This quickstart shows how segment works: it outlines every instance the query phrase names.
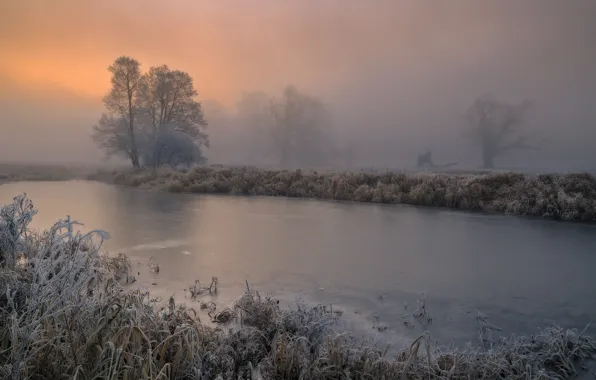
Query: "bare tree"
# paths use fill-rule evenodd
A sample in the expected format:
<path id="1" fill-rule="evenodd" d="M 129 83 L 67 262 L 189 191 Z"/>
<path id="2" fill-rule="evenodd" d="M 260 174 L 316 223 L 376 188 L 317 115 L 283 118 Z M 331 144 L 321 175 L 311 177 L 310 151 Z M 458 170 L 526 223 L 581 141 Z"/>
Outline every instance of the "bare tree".
<path id="1" fill-rule="evenodd" d="M 164 141 L 168 141 L 168 148 L 179 147 L 183 151 L 178 155 L 168 154 L 172 157 L 191 157 L 198 160 L 201 145 L 209 146 L 208 137 L 204 131 L 206 125 L 201 104 L 195 100 L 197 92 L 194 88 L 193 81 L 189 74 L 178 70 L 171 70 L 165 65 L 150 68 L 146 74 L 141 74 L 139 61 L 124 56 L 116 59 L 110 67 L 112 87 L 103 100 L 107 111 L 93 128 L 93 140 L 105 152 L 107 157 L 116 155 L 130 159 L 134 168 L 140 167 L 140 155 L 145 159 L 149 156 L 153 157 L 150 161 L 153 166 L 155 162 L 153 155 L 157 146 L 162 146 Z M 178 132 L 182 134 L 169 134 L 165 132 Z M 161 157 L 157 164 L 161 164 Z"/>
<path id="2" fill-rule="evenodd" d="M 236 105 L 238 120 L 244 130 L 250 130 L 252 135 L 251 140 L 253 150 L 257 148 L 260 156 L 266 153 L 272 155 L 277 164 L 283 167 L 287 167 L 291 165 L 317 165 L 326 161 L 332 147 L 332 142 L 330 130 L 331 119 L 330 114 L 323 103 L 318 99 L 298 91 L 294 86 L 287 86 L 280 97 L 271 97 L 262 92 L 253 92 L 245 93 Z"/>
<path id="3" fill-rule="evenodd" d="M 331 149 L 331 139 L 329 131 L 330 115 L 324 104 L 320 100 L 300 92 L 294 86 L 286 86 L 281 98 L 275 98 L 271 100 L 269 108 L 271 119 L 271 126 L 270 135 L 278 152 L 281 166 L 287 166 L 292 161 L 307 164 L 318 164 L 325 160 L 327 150 Z"/>
<path id="4" fill-rule="evenodd" d="M 194 87 L 193 80 L 188 73 L 178 70 L 171 70 L 165 65 L 155 67 L 151 67 L 147 73 L 142 76 L 140 98 L 143 112 L 147 114 L 150 125 L 146 127 L 154 140 L 162 132 L 167 129 L 183 132 L 194 139 L 196 144 L 209 146 L 208 136 L 204 131 L 207 125 L 201 105 L 195 98 L 198 94 Z"/>
<path id="5" fill-rule="evenodd" d="M 494 162 L 497 157 L 509 151 L 517 149 L 538 149 L 531 143 L 532 139 L 530 135 L 520 135 L 520 128 L 523 123 L 526 114 L 532 104 L 528 101 L 524 101 L 519 104 L 512 104 L 502 103 L 488 96 L 477 98 L 472 106 L 469 107 L 465 115 L 469 125 L 466 131 L 468 136 L 481 146 L 482 151 L 483 165 L 484 168 L 494 168 Z"/>
<path id="6" fill-rule="evenodd" d="M 93 128 L 92 138 L 96 145 L 105 152 L 107 158 L 114 156 L 119 156 L 131 160 L 134 166 L 133 150 L 134 151 L 130 134 L 128 120 L 118 116 L 114 117 L 104 113 L 98 122 Z"/>
<path id="7" fill-rule="evenodd" d="M 115 60 L 113 64 L 107 69 L 112 73 L 111 82 L 112 87 L 106 96 L 104 96 L 103 101 L 109 115 L 103 115 L 97 127 L 96 132 L 103 131 L 96 136 L 95 141 L 101 141 L 106 142 L 112 140 L 113 142 L 120 141 L 121 127 L 120 122 L 124 121 L 127 126 L 126 134 L 128 138 L 127 150 L 123 151 L 131 160 L 133 167 L 138 168 L 140 165 L 137 145 L 135 139 L 135 116 L 138 106 L 138 93 L 140 85 L 141 77 L 140 65 L 138 61 L 130 57 L 122 56 Z M 100 146 L 114 153 L 114 149 L 125 146 L 120 143 L 112 147 Z M 99 137 L 102 135 L 107 138 L 106 133 L 111 130 L 114 134 L 118 130 L 118 134 L 113 136 L 108 139 Z"/>

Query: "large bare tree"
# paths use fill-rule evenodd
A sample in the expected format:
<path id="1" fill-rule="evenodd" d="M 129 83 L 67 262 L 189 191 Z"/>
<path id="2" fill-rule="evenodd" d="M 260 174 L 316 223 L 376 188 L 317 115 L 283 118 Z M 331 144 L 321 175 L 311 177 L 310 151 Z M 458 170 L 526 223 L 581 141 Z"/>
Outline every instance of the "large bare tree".
<path id="1" fill-rule="evenodd" d="M 270 135 L 279 155 L 280 164 L 283 168 L 292 162 L 300 164 L 321 164 L 326 159 L 326 155 L 331 148 L 331 139 L 329 127 L 330 121 L 330 114 L 322 102 L 318 99 L 300 92 L 293 86 L 287 86 L 280 98 L 273 98 L 270 103 L 269 112 L 271 118 L 270 129 Z"/>
<path id="2" fill-rule="evenodd" d="M 527 134 L 522 134 L 521 127 L 527 112 L 533 104 L 528 101 L 524 101 L 518 104 L 511 104 L 500 102 L 490 96 L 484 96 L 478 98 L 468 109 L 465 115 L 468 123 L 468 127 L 466 131 L 467 136 L 480 145 L 482 152 L 483 168 L 494 168 L 495 159 L 503 154 L 512 150 L 527 149 L 538 149 L 532 142 L 533 138 Z"/>
<path id="3" fill-rule="evenodd" d="M 107 157 L 117 155 L 131 160 L 133 167 L 139 168 L 141 155 L 151 165 L 164 163 L 161 155 L 159 160 L 154 159 L 156 148 L 166 146 L 168 150 L 181 148 L 184 152 L 175 155 L 168 153 L 170 157 L 195 157 L 201 162 L 200 145 L 209 146 L 208 136 L 204 131 L 206 125 L 201 104 L 195 100 L 197 93 L 190 75 L 182 71 L 169 69 L 166 65 L 151 67 L 147 73 L 141 74 L 139 62 L 129 57 L 120 57 L 108 68 L 112 75 L 112 87 L 103 100 L 106 110 L 99 121 L 93 128 L 93 140 L 105 152 Z M 189 143 L 195 144 L 198 149 L 190 149 Z"/>
<path id="4" fill-rule="evenodd" d="M 253 148 L 260 146 L 259 156 L 268 155 L 278 166 L 287 167 L 294 165 L 315 165 L 323 164 L 328 158 L 332 145 L 330 126 L 332 117 L 323 102 L 314 97 L 299 91 L 293 86 L 287 86 L 279 97 L 272 97 L 260 91 L 245 93 L 236 106 L 240 125 L 251 131 L 253 143 L 258 143 Z"/>
<path id="5" fill-rule="evenodd" d="M 111 88 L 106 96 L 104 96 L 103 101 L 108 113 L 103 115 L 101 120 L 95 129 L 94 140 L 101 146 L 106 147 L 107 141 L 120 141 L 122 122 L 126 123 L 127 149 L 119 153 L 125 153 L 131 161 L 133 167 L 138 168 L 140 164 L 137 144 L 135 140 L 136 134 L 135 116 L 138 108 L 138 96 L 141 79 L 140 65 L 138 61 L 130 57 L 122 56 L 115 60 L 113 64 L 107 69 L 112 73 L 111 82 Z M 111 147 L 105 151 L 114 153 L 117 146 L 124 146 L 120 143 L 116 146 Z M 118 134 L 110 136 L 108 132 L 110 130 Z"/>
<path id="6" fill-rule="evenodd" d="M 196 100 L 197 92 L 194 86 L 192 77 L 184 71 L 169 69 L 167 65 L 151 67 L 147 73 L 142 76 L 140 96 L 143 113 L 146 112 L 150 124 L 148 129 L 152 139 L 156 139 L 159 134 L 167 130 L 182 132 L 193 138 L 197 145 L 209 146 L 208 137 L 204 130 L 207 126 L 201 104 Z"/>

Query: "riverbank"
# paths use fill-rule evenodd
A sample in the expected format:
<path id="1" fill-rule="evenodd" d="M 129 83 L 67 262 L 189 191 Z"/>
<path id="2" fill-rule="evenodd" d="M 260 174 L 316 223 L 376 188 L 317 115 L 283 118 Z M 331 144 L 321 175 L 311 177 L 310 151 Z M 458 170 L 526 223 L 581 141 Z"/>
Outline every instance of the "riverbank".
<path id="1" fill-rule="evenodd" d="M 26 164 L 12 163 L 0 163 L 0 184 L 4 183 L 24 181 L 62 181 L 82 179 L 86 179 L 98 171 L 98 167 L 79 165 Z"/>
<path id="2" fill-rule="evenodd" d="M 214 168 L 196 167 L 187 171 L 174 171 L 165 169 L 101 173 L 89 178 L 123 185 L 158 189 L 173 192 L 267 196 L 277 196 L 363 202 L 425 206 L 529 216 L 565 221 L 586 222 L 596 222 L 596 177 L 588 173 L 530 175 L 517 173 L 459 174 L 450 173 L 342 172 L 331 172 L 319 173 L 312 171 L 261 170 L 252 168 Z"/>
<path id="3" fill-rule="evenodd" d="M 326 307 L 301 305 L 291 309 L 282 309 L 278 302 L 250 289 L 229 309 L 201 301 L 201 296 L 216 290 L 217 280 L 209 288 L 188 284 L 197 309 L 210 309 L 209 321 L 201 320 L 192 308 L 177 305 L 173 299 L 163 303 L 153 299 L 148 292 L 131 288 L 137 270 L 124 255 L 109 256 L 102 253 L 101 243 L 105 233 L 98 231 L 85 235 L 73 234 L 69 221 L 60 221 L 46 232 L 37 233 L 26 228 L 36 213 L 32 204 L 25 197 L 17 197 L 13 204 L 2 207 L 0 213 L 0 343 L 0 378 L 58 378 L 239 379 L 301 379 L 369 378 L 382 379 L 424 379 L 471 378 L 524 379 L 569 378 L 582 368 L 582 361 L 596 354 L 595 340 L 575 331 L 552 327 L 530 338 L 519 337 L 508 340 L 491 339 L 491 333 L 496 329 L 480 314 L 476 319 L 482 340 L 472 346 L 456 350 L 437 347 L 428 334 L 424 333 L 409 346 L 391 350 L 354 337 L 348 332 L 339 330 L 340 315 Z M 442 323 L 431 320 L 426 307 L 412 311 L 413 321 L 423 332 L 428 323 Z"/>

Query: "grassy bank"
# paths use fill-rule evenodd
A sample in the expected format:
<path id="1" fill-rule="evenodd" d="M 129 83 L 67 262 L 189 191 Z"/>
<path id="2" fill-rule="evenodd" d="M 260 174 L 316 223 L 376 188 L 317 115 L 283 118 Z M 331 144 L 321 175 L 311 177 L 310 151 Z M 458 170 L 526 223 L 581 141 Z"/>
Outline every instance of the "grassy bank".
<path id="1" fill-rule="evenodd" d="M 250 290 L 229 309 L 218 310 L 214 304 L 211 315 L 215 324 L 202 322 L 193 309 L 177 305 L 172 298 L 162 306 L 145 291 L 128 289 L 130 263 L 124 255 L 110 256 L 101 253 L 101 243 L 106 233 L 97 231 L 84 235 L 72 233 L 73 222 L 62 220 L 45 232 L 30 231 L 27 227 L 35 213 L 33 206 L 25 197 L 16 197 L 14 203 L 0 209 L 0 378 L 8 379 L 321 379 L 568 379 L 581 368 L 579 363 L 596 354 L 595 341 L 575 331 L 550 328 L 535 336 L 494 342 L 489 336 L 494 327 L 481 317 L 477 318 L 482 344 L 460 350 L 442 350 L 432 344 L 426 332 L 411 345 L 395 352 L 337 331 L 339 316 L 322 306 L 282 309 L 277 301 Z M 428 318 L 426 309 L 414 311 L 414 317 L 422 323 Z M 201 291 L 194 287 L 195 296 Z"/>
<path id="2" fill-rule="evenodd" d="M 80 179 L 85 179 L 96 172 L 97 168 L 86 166 L 68 165 L 32 164 L 0 163 L 0 184 L 9 182 L 26 181 L 62 181 Z"/>
<path id="3" fill-rule="evenodd" d="M 293 197 L 426 206 L 532 216 L 558 220 L 590 222 L 596 221 L 596 177 L 588 173 L 568 174 L 546 174 L 534 176 L 516 173 L 467 174 L 441 173 L 412 173 L 318 172 L 262 170 L 243 168 L 209 168 L 197 167 L 184 172 L 179 172 L 168 170 L 104 173 L 101 179 L 124 185 L 164 189 L 173 192 L 236 194 Z"/>

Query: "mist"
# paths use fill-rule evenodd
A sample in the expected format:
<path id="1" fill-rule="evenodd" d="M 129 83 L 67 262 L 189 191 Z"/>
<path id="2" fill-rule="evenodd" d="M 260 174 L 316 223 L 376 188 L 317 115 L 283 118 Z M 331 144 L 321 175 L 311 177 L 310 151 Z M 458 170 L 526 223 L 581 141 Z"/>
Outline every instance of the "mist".
<path id="1" fill-rule="evenodd" d="M 34 0 L 0 4 L 0 39 L 6 55 L 0 64 L 0 161 L 100 163 L 103 155 L 90 140 L 90 130 L 102 112 L 101 98 L 109 86 L 108 65 L 122 53 L 140 59 L 144 68 L 163 63 L 188 72 L 193 78 L 205 111 L 211 143 L 206 153 L 210 163 L 264 165 L 275 165 L 277 159 L 263 149 L 268 138 L 246 127 L 235 106 L 245 92 L 263 91 L 268 96 L 279 96 L 287 84 L 324 102 L 332 116 L 335 158 L 331 165 L 342 166 L 401 168 L 414 165 L 418 154 L 431 149 L 436 162 L 456 162 L 468 168 L 481 166 L 479 147 L 463 137 L 464 113 L 477 97 L 490 93 L 502 101 L 514 103 L 527 99 L 536 103 L 523 126 L 544 141 L 539 151 L 519 150 L 499 158 L 498 167 L 524 170 L 565 171 L 592 170 L 596 167 L 593 143 L 596 139 L 596 43 L 596 3 L 589 0 L 566 2 L 550 0 L 477 2 L 379 1 L 373 5 L 353 0 L 341 1 L 280 3 L 271 1 L 224 3 L 182 1 L 170 4 L 154 1 L 80 3 L 72 1 L 45 2 Z M 349 148 L 351 160 L 346 161 L 342 155 Z"/>

